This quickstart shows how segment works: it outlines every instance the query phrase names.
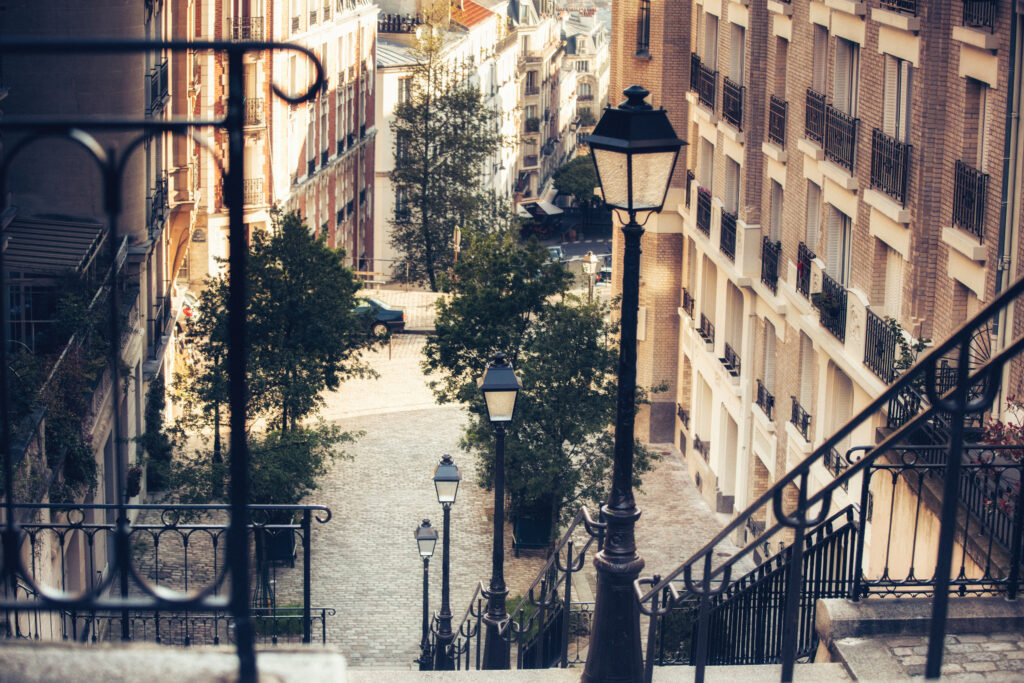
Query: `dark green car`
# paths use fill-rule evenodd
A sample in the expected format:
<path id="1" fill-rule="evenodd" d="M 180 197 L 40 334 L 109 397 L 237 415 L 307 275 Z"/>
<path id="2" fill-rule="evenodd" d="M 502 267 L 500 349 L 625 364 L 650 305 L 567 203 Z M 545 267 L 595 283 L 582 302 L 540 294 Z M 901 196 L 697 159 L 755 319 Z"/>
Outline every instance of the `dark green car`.
<path id="1" fill-rule="evenodd" d="M 354 312 L 363 323 L 367 332 L 373 336 L 382 338 L 394 333 L 399 333 L 403 331 L 405 326 L 404 311 L 399 308 L 392 307 L 380 300 L 372 297 L 360 297 L 356 299 L 357 305 Z"/>

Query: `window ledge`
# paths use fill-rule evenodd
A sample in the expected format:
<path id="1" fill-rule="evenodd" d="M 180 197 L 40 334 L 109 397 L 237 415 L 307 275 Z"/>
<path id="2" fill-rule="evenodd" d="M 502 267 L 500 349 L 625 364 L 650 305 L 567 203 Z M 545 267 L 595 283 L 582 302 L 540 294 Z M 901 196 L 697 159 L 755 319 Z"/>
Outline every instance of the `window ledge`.
<path id="1" fill-rule="evenodd" d="M 634 57 L 638 59 L 650 60 L 654 59 L 651 54 L 650 51 L 644 50 L 639 50 L 635 53 Z"/>
<path id="2" fill-rule="evenodd" d="M 733 124 L 729 123 L 723 119 L 719 119 L 717 126 L 719 131 L 734 142 L 740 145 L 743 145 L 745 141 L 745 136 L 743 132 L 735 127 Z"/>
<path id="3" fill-rule="evenodd" d="M 844 168 L 828 160 L 822 160 L 819 166 L 824 176 L 843 189 L 850 191 L 858 191 L 858 181 L 851 173 Z"/>
<path id="4" fill-rule="evenodd" d="M 881 24 L 904 31 L 917 33 L 916 32 L 920 31 L 921 22 L 919 17 L 892 11 L 880 8 L 873 8 L 871 12 L 871 18 L 875 21 Z"/>
<path id="5" fill-rule="evenodd" d="M 862 16 L 866 14 L 865 2 L 854 0 L 825 0 L 825 5 L 834 10 L 857 16 Z"/>
<path id="6" fill-rule="evenodd" d="M 972 261 L 981 262 L 985 262 L 987 255 L 987 250 L 984 244 L 977 242 L 975 238 L 960 230 L 955 228 L 943 228 L 941 238 L 943 242 Z"/>
<path id="7" fill-rule="evenodd" d="M 762 144 L 762 152 L 769 158 L 779 163 L 785 164 L 787 160 L 787 152 L 775 143 L 768 141 L 764 141 Z"/>
<path id="8" fill-rule="evenodd" d="M 797 141 L 797 148 L 808 157 L 815 161 L 821 161 L 824 157 L 824 151 L 818 144 L 806 138 L 803 138 Z"/>
<path id="9" fill-rule="evenodd" d="M 952 37 L 956 41 L 982 49 L 989 50 L 997 50 L 999 43 L 999 35 L 980 29 L 964 26 L 957 26 L 953 28 Z"/>
<path id="10" fill-rule="evenodd" d="M 768 0 L 767 7 L 770 12 L 785 16 L 791 16 L 793 12 L 791 3 L 782 2 L 779 0 Z"/>
<path id="11" fill-rule="evenodd" d="M 909 223 L 911 218 L 911 212 L 883 193 L 872 189 L 866 189 L 863 194 L 863 198 L 866 204 L 871 206 L 890 219 L 898 223 Z"/>

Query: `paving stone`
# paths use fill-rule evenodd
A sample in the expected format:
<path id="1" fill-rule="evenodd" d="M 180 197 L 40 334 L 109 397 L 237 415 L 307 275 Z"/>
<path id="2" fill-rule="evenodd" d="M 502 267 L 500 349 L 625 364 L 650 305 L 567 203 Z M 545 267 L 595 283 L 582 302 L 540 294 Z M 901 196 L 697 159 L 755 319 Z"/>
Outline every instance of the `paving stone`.
<path id="1" fill-rule="evenodd" d="M 1017 643 L 1002 641 L 998 641 L 996 642 L 984 642 L 980 643 L 981 649 L 984 651 L 1018 651 Z"/>
<path id="2" fill-rule="evenodd" d="M 996 671 L 996 665 L 992 662 L 969 662 L 963 666 L 967 672 L 979 672 Z"/>

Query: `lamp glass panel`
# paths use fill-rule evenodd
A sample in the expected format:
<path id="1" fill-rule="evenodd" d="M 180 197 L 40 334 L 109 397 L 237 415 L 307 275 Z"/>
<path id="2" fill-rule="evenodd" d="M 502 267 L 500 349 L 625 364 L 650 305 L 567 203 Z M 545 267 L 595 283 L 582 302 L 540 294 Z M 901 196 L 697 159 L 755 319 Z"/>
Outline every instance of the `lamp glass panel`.
<path id="1" fill-rule="evenodd" d="M 633 184 L 633 209 L 638 210 L 656 209 L 662 205 L 672 172 L 677 151 L 666 151 L 641 154 L 634 154 L 632 160 Z"/>
<path id="2" fill-rule="evenodd" d="M 601 189 L 607 204 L 625 209 L 629 207 L 627 154 L 619 152 L 593 148 L 594 157 L 598 170 Z"/>
<path id="3" fill-rule="evenodd" d="M 439 503 L 454 503 L 456 499 L 457 491 L 459 480 L 435 480 L 435 486 Z"/>
<path id="4" fill-rule="evenodd" d="M 432 536 L 433 537 L 419 538 L 417 540 L 421 557 L 431 557 L 433 554 L 437 539 L 436 535 Z"/>
<path id="5" fill-rule="evenodd" d="M 518 391 L 512 390 L 507 391 L 491 391 L 485 392 L 485 397 L 489 419 L 492 422 L 510 422 L 512 418 Z"/>

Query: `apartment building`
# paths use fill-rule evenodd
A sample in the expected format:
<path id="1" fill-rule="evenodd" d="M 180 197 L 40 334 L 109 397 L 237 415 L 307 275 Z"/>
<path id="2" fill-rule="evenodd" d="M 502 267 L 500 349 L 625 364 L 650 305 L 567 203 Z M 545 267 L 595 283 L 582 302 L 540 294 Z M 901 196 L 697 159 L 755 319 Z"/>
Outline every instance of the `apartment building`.
<path id="1" fill-rule="evenodd" d="M 641 375 L 650 386 L 665 381 L 675 404 L 670 414 L 657 401 L 640 421 L 650 441 L 672 441 L 684 455 L 690 473 L 708 503 L 724 514 L 743 508 L 878 395 L 894 377 L 899 339 L 944 339 L 999 291 L 1018 270 L 1020 210 L 1020 125 L 1011 115 L 1020 92 L 1019 46 L 1010 43 L 1020 19 L 1016 5 L 988 0 L 796 0 L 706 1 L 658 9 L 686 15 L 673 26 L 650 18 L 651 6 L 643 0 L 615 6 L 612 92 L 634 82 L 647 86 L 689 142 L 674 173 L 686 191 L 669 197 L 662 215 L 652 219 L 644 238 L 639 351 Z M 813 474 L 819 484 L 843 470 L 845 449 L 875 442 L 876 430 L 891 427 L 884 416 L 854 432 Z M 1012 323 L 976 339 L 973 354 L 988 355 Z M 688 86 L 684 106 L 669 101 L 678 82 Z M 664 223 L 675 242 L 662 249 Z"/>
<path id="2" fill-rule="evenodd" d="M 608 103 L 608 95 L 610 74 L 609 49 L 607 27 L 597 19 L 596 8 L 586 8 L 571 12 L 563 19 L 562 36 L 566 43 L 565 60 L 577 73 L 575 120 L 579 120 L 581 124 L 578 128 L 590 128 L 582 123 L 591 120 L 596 122 L 604 108 Z"/>

